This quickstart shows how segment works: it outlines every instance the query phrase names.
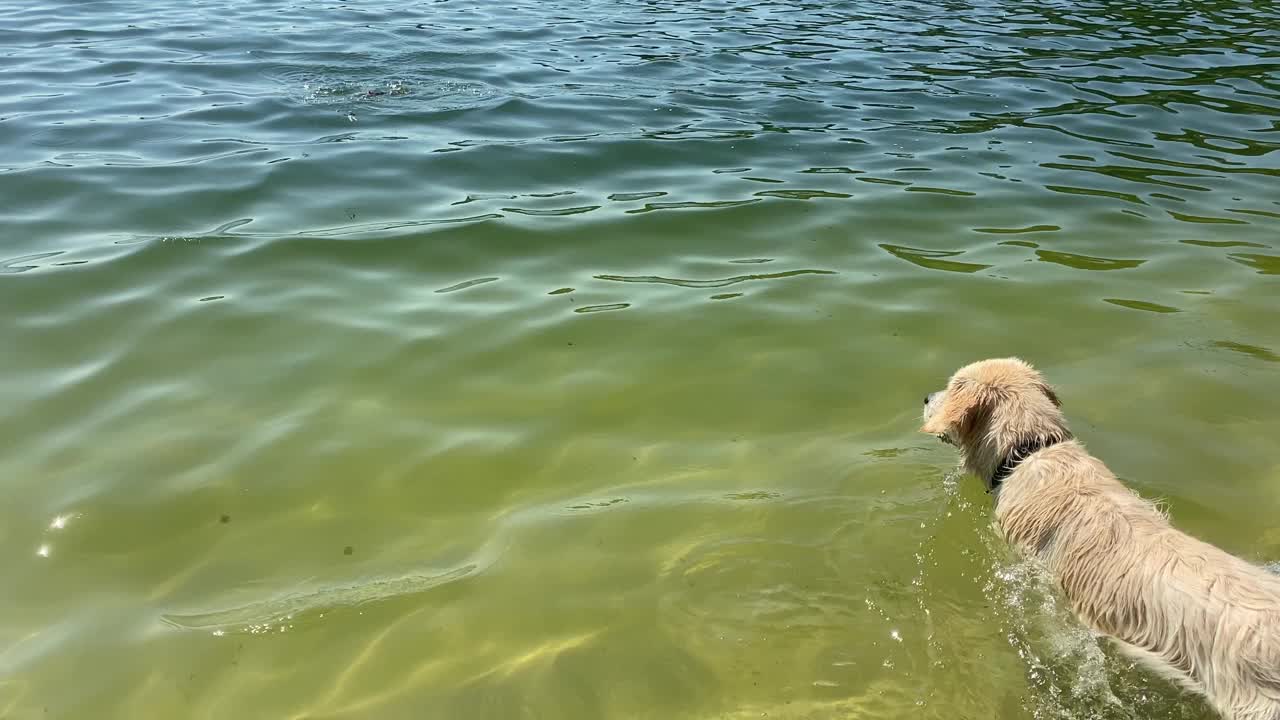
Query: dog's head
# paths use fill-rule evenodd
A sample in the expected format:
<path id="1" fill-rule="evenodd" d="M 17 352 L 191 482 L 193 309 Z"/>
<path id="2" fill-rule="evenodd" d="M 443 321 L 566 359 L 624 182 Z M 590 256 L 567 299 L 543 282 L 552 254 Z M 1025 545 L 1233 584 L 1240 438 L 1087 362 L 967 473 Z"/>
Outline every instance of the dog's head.
<path id="1" fill-rule="evenodd" d="M 925 396 L 922 431 L 960 448 L 964 455 L 966 467 L 981 478 L 989 479 L 1004 460 L 1019 448 L 1038 443 L 1047 444 L 1071 437 L 1056 394 L 1032 366 L 1017 358 L 981 360 L 961 368 L 952 376 L 945 389 Z"/>

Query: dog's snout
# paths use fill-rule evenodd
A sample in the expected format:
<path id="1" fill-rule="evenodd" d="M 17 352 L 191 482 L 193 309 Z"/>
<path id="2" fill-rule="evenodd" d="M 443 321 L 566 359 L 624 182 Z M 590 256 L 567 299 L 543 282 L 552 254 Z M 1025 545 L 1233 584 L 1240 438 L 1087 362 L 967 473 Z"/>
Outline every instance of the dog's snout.
<path id="1" fill-rule="evenodd" d="M 928 405 L 934 397 L 935 393 L 929 393 L 924 397 L 923 404 Z"/>

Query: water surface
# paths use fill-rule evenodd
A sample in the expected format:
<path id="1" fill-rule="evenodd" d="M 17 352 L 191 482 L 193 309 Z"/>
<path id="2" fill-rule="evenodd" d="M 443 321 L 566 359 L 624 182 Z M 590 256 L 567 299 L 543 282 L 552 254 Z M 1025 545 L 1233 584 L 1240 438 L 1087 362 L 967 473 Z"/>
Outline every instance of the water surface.
<path id="1" fill-rule="evenodd" d="M 1009 556 L 990 529 L 989 501 L 947 448 L 915 433 L 920 398 L 963 362 L 1014 353 L 1037 363 L 1058 387 L 1076 432 L 1130 484 L 1165 503 L 1177 525 L 1257 562 L 1280 560 L 1280 324 L 1280 134 L 1280 11 L 1266 2 L 568 2 L 104 2 L 0 4 L 0 194 L 7 231 L 0 243 L 0 716 L 7 718 L 1211 718 L 1205 707 L 1124 661 L 1077 628 L 1034 570 Z"/>

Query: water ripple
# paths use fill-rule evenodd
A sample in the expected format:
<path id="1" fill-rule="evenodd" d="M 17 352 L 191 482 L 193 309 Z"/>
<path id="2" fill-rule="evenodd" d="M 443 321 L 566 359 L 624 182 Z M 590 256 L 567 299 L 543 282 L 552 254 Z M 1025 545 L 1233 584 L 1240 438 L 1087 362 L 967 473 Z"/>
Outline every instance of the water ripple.
<path id="1" fill-rule="evenodd" d="M 437 293 L 449 293 L 467 289 L 475 286 L 497 281 L 501 278 L 495 277 L 487 277 L 462 282 L 434 291 Z"/>
<path id="2" fill-rule="evenodd" d="M 190 613 L 170 613 L 160 616 L 163 622 L 181 630 L 208 630 L 219 636 L 230 633 L 258 634 L 287 631 L 307 622 L 313 622 L 327 612 L 406 595 L 421 593 L 436 587 L 467 578 L 481 569 L 475 564 L 468 564 L 446 572 L 427 575 L 407 575 L 397 578 L 369 580 L 355 584 L 320 589 L 247 604 L 229 609 Z"/>
<path id="3" fill-rule="evenodd" d="M 808 269 L 774 273 L 743 275 L 726 278 L 705 280 L 698 280 L 671 278 L 656 276 L 640 276 L 596 275 L 597 279 L 617 282 L 636 283 L 661 284 L 692 288 L 714 288 L 725 287 L 749 281 L 781 279 L 805 275 L 828 275 L 837 274 L 833 271 Z"/>
<path id="4" fill-rule="evenodd" d="M 964 251 L 954 251 L 932 250 L 885 244 L 879 246 L 893 256 L 927 269 L 964 273 L 973 273 L 992 267 L 988 264 L 970 263 L 945 259 L 961 255 Z"/>

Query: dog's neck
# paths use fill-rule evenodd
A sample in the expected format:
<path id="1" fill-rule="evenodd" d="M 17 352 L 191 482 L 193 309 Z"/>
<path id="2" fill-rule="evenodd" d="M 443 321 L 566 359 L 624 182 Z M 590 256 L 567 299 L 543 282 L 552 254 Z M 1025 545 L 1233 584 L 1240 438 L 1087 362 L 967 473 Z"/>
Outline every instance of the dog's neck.
<path id="1" fill-rule="evenodd" d="M 989 480 L 987 492 L 992 493 L 996 492 L 1004 482 L 1026 458 L 1038 451 L 1057 444 L 1067 438 L 1056 436 L 1034 438 L 1019 445 L 1008 453 L 997 467 Z"/>

